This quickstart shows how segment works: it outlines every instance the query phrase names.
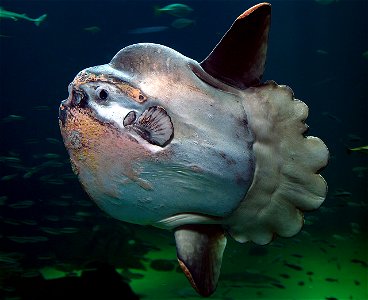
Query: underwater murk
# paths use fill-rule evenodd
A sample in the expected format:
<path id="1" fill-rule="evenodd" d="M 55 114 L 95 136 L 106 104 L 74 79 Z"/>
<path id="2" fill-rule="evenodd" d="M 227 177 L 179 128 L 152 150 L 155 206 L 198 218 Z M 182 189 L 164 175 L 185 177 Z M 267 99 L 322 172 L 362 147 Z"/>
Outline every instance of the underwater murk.
<path id="1" fill-rule="evenodd" d="M 368 91 L 368 5 L 366 1 L 328 0 L 258 2 L 254 1 L 2 1 L 0 2 L 0 299 L 66 299 L 77 296 L 87 299 L 199 299 L 206 296 L 215 299 L 368 299 L 368 241 L 367 237 L 368 165 L 367 99 Z"/>

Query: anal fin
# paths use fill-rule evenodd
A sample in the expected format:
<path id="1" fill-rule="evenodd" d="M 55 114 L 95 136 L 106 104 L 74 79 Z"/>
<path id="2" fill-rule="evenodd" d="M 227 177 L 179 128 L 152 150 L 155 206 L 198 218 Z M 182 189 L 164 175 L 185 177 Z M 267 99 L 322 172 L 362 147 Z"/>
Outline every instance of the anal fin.
<path id="1" fill-rule="evenodd" d="M 185 225 L 175 229 L 175 236 L 177 252 L 177 257 L 180 265 L 183 271 L 192 285 L 201 296 L 210 296 L 216 289 L 221 267 L 223 252 L 225 248 L 227 239 L 221 226 L 215 225 Z"/>

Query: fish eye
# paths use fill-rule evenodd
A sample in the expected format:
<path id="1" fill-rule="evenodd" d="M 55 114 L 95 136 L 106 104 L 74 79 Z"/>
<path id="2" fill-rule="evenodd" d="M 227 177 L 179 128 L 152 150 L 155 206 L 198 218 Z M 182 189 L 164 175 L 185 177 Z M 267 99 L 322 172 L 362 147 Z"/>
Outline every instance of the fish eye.
<path id="1" fill-rule="evenodd" d="M 106 100 L 108 96 L 108 91 L 105 89 L 101 87 L 99 87 L 98 89 L 97 87 L 95 94 L 96 92 L 97 97 L 102 100 Z"/>

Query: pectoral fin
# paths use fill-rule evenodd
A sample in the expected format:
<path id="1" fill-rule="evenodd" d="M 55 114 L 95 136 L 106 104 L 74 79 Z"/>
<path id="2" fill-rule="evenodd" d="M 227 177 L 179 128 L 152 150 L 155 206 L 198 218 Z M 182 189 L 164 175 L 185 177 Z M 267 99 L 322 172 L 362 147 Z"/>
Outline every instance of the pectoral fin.
<path id="1" fill-rule="evenodd" d="M 167 145 L 172 139 L 174 134 L 174 130 L 172 122 L 170 117 L 164 108 L 160 106 L 152 106 L 142 113 L 142 114 L 138 119 L 133 125 L 133 129 L 143 138 L 152 144 L 157 145 L 163 147 Z M 135 119 L 135 114 L 133 111 L 133 114 L 129 113 L 123 121 L 127 124 L 132 123 Z"/>
<path id="2" fill-rule="evenodd" d="M 177 228 L 175 231 L 175 236 L 177 251 L 177 255 L 179 263 L 183 271 L 192 285 L 201 296 L 210 296 L 216 289 L 221 267 L 223 253 L 227 241 L 222 227 L 215 225 L 186 225 Z"/>

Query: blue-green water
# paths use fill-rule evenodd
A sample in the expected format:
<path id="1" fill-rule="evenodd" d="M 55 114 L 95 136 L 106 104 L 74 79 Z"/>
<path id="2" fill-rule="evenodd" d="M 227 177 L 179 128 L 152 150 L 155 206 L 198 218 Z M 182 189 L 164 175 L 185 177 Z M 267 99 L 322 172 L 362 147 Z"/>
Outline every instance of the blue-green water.
<path id="1" fill-rule="evenodd" d="M 97 208 L 87 197 L 72 172 L 58 128 L 58 108 L 60 101 L 67 97 L 67 87 L 77 73 L 86 67 L 107 63 L 122 47 L 139 42 L 151 42 L 163 44 L 199 61 L 205 58 L 239 14 L 257 2 L 253 1 L 184 1 L 194 10 L 184 17 L 194 21 L 182 29 L 171 25 L 178 17 L 166 14 L 155 16 L 154 5 L 162 6 L 171 3 L 159 1 L 1 1 L 0 6 L 10 11 L 24 13 L 33 18 L 49 14 L 39 27 L 27 20 L 0 19 L 0 299 L 35 299 L 23 286 L 27 279 L 64 277 L 75 278 L 93 262 L 98 261 L 116 267 L 140 298 L 163 299 L 198 298 L 181 272 L 177 272 L 176 254 L 172 233 L 156 229 L 132 225 L 111 219 Z M 272 1 L 272 20 L 266 68 L 264 79 L 291 86 L 297 98 L 303 100 L 310 108 L 307 124 L 311 127 L 308 134 L 320 137 L 330 149 L 330 163 L 322 173 L 329 185 L 327 199 L 318 211 L 306 213 L 306 223 L 301 233 L 290 239 L 277 238 L 271 245 L 238 244 L 230 239 L 226 249 L 218 290 L 211 298 L 219 299 L 367 299 L 368 254 L 367 235 L 368 166 L 366 153 L 347 153 L 347 148 L 368 145 L 367 118 L 368 74 L 368 1 L 336 1 L 326 4 L 311 1 Z M 105 286 L 107 295 L 111 287 Z"/>

